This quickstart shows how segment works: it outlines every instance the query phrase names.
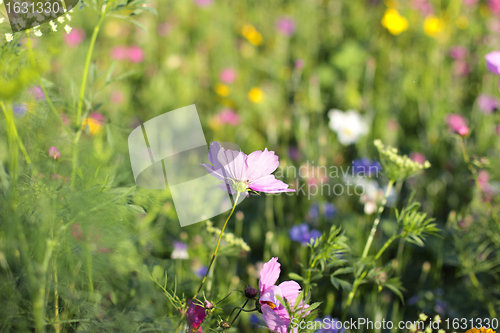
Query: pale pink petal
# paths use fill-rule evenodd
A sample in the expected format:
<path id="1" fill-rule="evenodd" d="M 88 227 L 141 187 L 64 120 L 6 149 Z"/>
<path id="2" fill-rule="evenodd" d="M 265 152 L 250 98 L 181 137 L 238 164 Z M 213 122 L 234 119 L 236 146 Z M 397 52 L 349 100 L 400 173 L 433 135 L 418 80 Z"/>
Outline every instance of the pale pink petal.
<path id="1" fill-rule="evenodd" d="M 264 264 L 262 270 L 260 271 L 260 275 L 259 288 L 262 295 L 265 291 L 265 290 L 274 285 L 278 279 L 280 274 L 280 264 L 277 257 L 272 257 L 268 262 Z"/>
<path id="2" fill-rule="evenodd" d="M 267 305 L 263 305 L 261 308 L 263 316 L 263 318 L 268 328 L 273 332 L 283 333 L 287 333 L 288 326 L 289 322 L 290 321 L 283 318 L 282 318 L 273 310 Z"/>
<path id="3" fill-rule="evenodd" d="M 270 174 L 278 168 L 279 164 L 279 159 L 277 155 L 275 155 L 274 151 L 268 151 L 267 148 L 263 151 L 258 151 L 252 152 L 249 156 L 248 154 L 247 163 L 249 170 L 248 176 L 248 180 L 253 181 Z"/>
<path id="4" fill-rule="evenodd" d="M 500 75 L 500 51 L 495 51 L 488 53 L 485 57 L 488 70 L 494 74 L 499 75 Z"/>
<path id="5" fill-rule="evenodd" d="M 262 192 L 270 193 L 291 192 L 296 191 L 292 189 L 288 189 L 289 185 L 281 181 L 276 179 L 274 175 L 268 175 L 249 183 L 249 188 L 255 191 Z"/>
<path id="6" fill-rule="evenodd" d="M 293 281 L 287 281 L 283 282 L 278 286 L 281 290 L 281 292 L 283 296 L 289 303 L 291 308 L 293 309 L 295 305 L 295 302 L 300 292 L 301 287 L 300 286 L 297 282 Z"/>
<path id="7" fill-rule="evenodd" d="M 280 300 L 276 297 L 278 296 L 282 298 L 284 295 L 283 296 L 282 291 L 279 286 L 273 285 L 263 291 L 259 299 L 259 302 L 270 302 L 274 304 L 277 308 L 281 303 Z"/>

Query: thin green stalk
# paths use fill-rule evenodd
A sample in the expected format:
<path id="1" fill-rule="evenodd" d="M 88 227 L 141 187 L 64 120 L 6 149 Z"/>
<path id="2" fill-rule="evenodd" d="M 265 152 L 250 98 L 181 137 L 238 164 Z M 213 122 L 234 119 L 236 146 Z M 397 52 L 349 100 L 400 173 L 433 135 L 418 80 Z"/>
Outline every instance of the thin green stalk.
<path id="1" fill-rule="evenodd" d="M 52 112 L 61 125 L 64 130 L 72 137 L 74 137 L 74 135 L 71 131 L 64 123 L 59 113 L 56 109 L 51 100 L 47 92 L 37 68 L 35 59 L 30 38 L 29 35 L 29 30 L 30 29 L 26 30 L 27 40 L 27 46 L 28 50 L 31 60 L 32 63 L 41 88 L 44 93 L 47 102 Z"/>
<path id="2" fill-rule="evenodd" d="M 36 327 L 38 333 L 42 333 L 45 332 L 45 304 L 46 280 L 48 268 L 55 242 L 51 240 L 47 240 L 46 248 L 39 274 L 39 288 L 35 291 L 35 295 L 33 303 L 33 307 Z"/>
<path id="3" fill-rule="evenodd" d="M 381 215 L 383 213 L 387 199 L 394 184 L 394 180 L 389 180 L 385 193 L 378 209 L 377 215 L 375 219 L 368 239 L 363 252 L 361 259 L 365 259 L 367 256 L 372 243 L 379 223 L 380 223 Z M 349 293 L 345 308 L 344 317 L 347 313 L 351 305 L 353 300 L 359 284 L 366 274 L 366 271 L 362 274 L 357 276 L 353 284 L 352 291 Z"/>
<path id="4" fill-rule="evenodd" d="M 238 317 L 241 313 L 242 311 L 248 303 L 249 301 L 249 299 L 246 299 L 245 303 L 243 305 L 239 310 L 233 319 L 230 324 L 230 326 L 231 328 Z M 231 311 L 231 312 L 229 316 L 227 317 L 226 322 L 228 321 L 233 312 L 235 308 Z M 227 332 L 228 329 L 224 329 L 223 332 L 223 333 Z"/>
<path id="5" fill-rule="evenodd" d="M 92 254 L 90 246 L 90 241 L 88 241 L 87 246 L 88 253 L 87 254 L 87 272 L 89 283 L 89 298 L 92 302 L 93 298 L 94 289 L 93 285 L 93 281 Z"/>
<path id="6" fill-rule="evenodd" d="M 83 103 L 88 74 L 92 57 L 93 50 L 95 46 L 96 41 L 100 28 L 105 17 L 107 12 L 108 5 L 104 7 L 100 15 L 99 20 L 97 24 L 94 28 L 89 47 L 87 54 L 83 75 L 81 84 L 79 97 L 77 107 L 77 112 L 76 123 L 78 130 L 77 134 L 74 137 L 73 146 L 72 167 L 71 182 L 71 186 L 73 186 L 75 181 L 76 171 L 78 164 L 78 146 L 81 135 L 82 130 L 81 126 L 82 122 L 82 113 Z"/>
<path id="7" fill-rule="evenodd" d="M 305 300 L 310 289 L 311 284 L 310 279 L 311 281 L 311 274 L 317 262 L 317 261 L 316 257 L 315 259 L 311 261 L 307 274 L 307 276 L 304 285 L 305 285 L 304 292 L 304 298 Z"/>
<path id="8" fill-rule="evenodd" d="M 194 302 L 197 298 L 197 297 L 201 291 L 206 280 L 210 272 L 216 258 L 220 244 L 222 236 L 229 220 L 233 213 L 238 202 L 241 192 L 238 192 L 231 211 L 226 220 L 223 226 L 220 234 L 218 240 L 216 247 L 206 273 L 196 293 L 192 299 Z M 184 309 L 183 308 L 182 314 L 179 325 L 176 331 L 177 332 L 178 332 L 182 325 L 182 321 L 185 315 L 187 308 L 187 303 Z"/>
<path id="9" fill-rule="evenodd" d="M 374 258 L 376 260 L 378 260 L 380 257 L 390 244 L 398 238 L 401 236 L 398 234 L 395 235 L 393 235 L 384 245 L 379 251 Z"/>

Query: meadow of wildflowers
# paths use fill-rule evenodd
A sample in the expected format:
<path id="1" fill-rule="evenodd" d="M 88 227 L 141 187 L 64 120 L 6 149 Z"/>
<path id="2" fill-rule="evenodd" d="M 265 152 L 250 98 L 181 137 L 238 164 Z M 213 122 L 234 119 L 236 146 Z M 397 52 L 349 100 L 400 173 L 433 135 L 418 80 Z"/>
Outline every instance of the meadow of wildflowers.
<path id="1" fill-rule="evenodd" d="M 499 332 L 500 293 L 500 115 L 500 0 L 236 0 L 80 0 L 76 6 L 51 17 L 38 14 L 10 17 L 6 12 L 12 1 L 0 2 L 0 332 L 319 332 Z M 226 213 L 185 227 L 180 226 L 173 189 L 153 190 L 136 186 L 127 139 L 132 131 L 155 117 L 195 103 L 207 143 L 205 159 L 196 164 L 196 172 L 218 183 L 216 190 L 233 199 Z M 395 323 L 390 327 L 343 325 L 361 319 Z M 204 210 L 201 191 L 192 193 L 193 211 Z M 152 139 L 141 154 L 153 160 Z"/>

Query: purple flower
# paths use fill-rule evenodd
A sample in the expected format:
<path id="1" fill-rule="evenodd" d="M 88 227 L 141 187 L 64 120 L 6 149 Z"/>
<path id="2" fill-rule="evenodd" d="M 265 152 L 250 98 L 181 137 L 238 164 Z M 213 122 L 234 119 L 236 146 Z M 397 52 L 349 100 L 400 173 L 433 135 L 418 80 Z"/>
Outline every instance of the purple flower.
<path id="1" fill-rule="evenodd" d="M 305 245 L 309 244 L 311 240 L 316 241 L 322 234 L 321 232 L 315 229 L 309 231 L 309 227 L 306 223 L 302 223 L 301 225 L 295 226 L 292 227 L 289 232 L 290 238 L 292 241 L 296 241 L 304 245 Z"/>
<path id="2" fill-rule="evenodd" d="M 310 208 L 308 212 L 308 216 L 313 219 L 319 217 L 320 213 L 320 209 L 318 204 L 316 203 L 314 203 Z"/>
<path id="3" fill-rule="evenodd" d="M 188 302 L 189 306 L 186 312 L 186 317 L 188 324 L 189 328 L 189 332 L 202 332 L 201 327 L 200 329 L 201 324 L 205 318 L 206 317 L 206 313 L 205 308 L 189 299 Z"/>
<path id="4" fill-rule="evenodd" d="M 45 100 L 45 95 L 41 87 L 39 86 L 34 86 L 29 89 L 29 93 L 38 101 L 43 100 Z"/>
<path id="5" fill-rule="evenodd" d="M 58 160 L 61 156 L 61 154 L 57 147 L 52 146 L 52 147 L 49 148 L 48 153 L 49 157 L 53 158 L 54 160 Z"/>
<path id="6" fill-rule="evenodd" d="M 500 51 L 495 51 L 488 53 L 485 57 L 488 70 L 494 74 L 499 75 L 500 75 Z"/>
<path id="7" fill-rule="evenodd" d="M 353 161 L 353 171 L 356 176 L 361 177 L 371 177 L 379 174 L 377 173 L 381 171 L 381 167 L 379 163 L 375 160 L 371 161 L 371 160 L 365 157 L 364 158 L 358 159 Z"/>
<path id="8" fill-rule="evenodd" d="M 290 147 L 288 151 L 289 156 L 292 160 L 297 161 L 299 160 L 301 156 L 300 151 L 297 147 Z"/>
<path id="9" fill-rule="evenodd" d="M 28 110 L 28 104 L 24 102 L 23 103 L 15 104 L 13 104 L 13 111 L 15 116 L 17 117 L 21 117 L 25 115 Z"/>
<path id="10" fill-rule="evenodd" d="M 336 213 L 337 210 L 335 205 L 331 203 L 327 202 L 326 202 L 323 207 L 324 214 L 327 219 L 330 219 L 334 217 Z"/>
<path id="11" fill-rule="evenodd" d="M 322 323 L 322 328 L 318 330 L 315 331 L 315 333 L 344 333 L 345 329 L 342 324 L 337 318 L 333 318 L 330 316 L 326 316 L 325 318 L 321 319 L 317 319 L 314 321 L 318 321 Z"/>
<path id="12" fill-rule="evenodd" d="M 187 250 L 187 244 L 183 243 L 184 242 L 175 241 L 174 244 L 174 249 L 171 255 L 171 258 L 174 259 L 189 259 L 189 256 Z"/>
<path id="13" fill-rule="evenodd" d="M 500 105 L 498 99 L 492 96 L 485 94 L 481 94 L 478 98 L 477 102 L 479 107 L 481 111 L 487 114 L 489 114 L 497 110 L 499 110 L 498 109 Z"/>
<path id="14" fill-rule="evenodd" d="M 203 278 L 206 274 L 208 270 L 208 267 L 203 265 L 201 266 L 195 270 L 195 275 L 199 278 Z"/>
<path id="15" fill-rule="evenodd" d="M 255 151 L 248 155 L 242 152 L 224 148 L 217 142 L 215 141 L 210 145 L 208 157 L 211 164 L 202 164 L 210 174 L 227 184 L 223 184 L 224 189 L 229 188 L 232 194 L 239 192 L 248 194 L 249 190 L 268 193 L 294 192 L 294 189 L 288 189 L 288 185 L 281 181 L 276 179 L 271 173 L 275 171 L 279 165 L 279 157 L 272 151 L 268 151 L 267 148 L 263 151 Z"/>
<path id="16" fill-rule="evenodd" d="M 285 17 L 280 17 L 276 22 L 275 26 L 278 31 L 282 34 L 287 36 L 291 36 L 295 33 L 296 29 L 296 25 L 295 21 L 291 18 Z"/>

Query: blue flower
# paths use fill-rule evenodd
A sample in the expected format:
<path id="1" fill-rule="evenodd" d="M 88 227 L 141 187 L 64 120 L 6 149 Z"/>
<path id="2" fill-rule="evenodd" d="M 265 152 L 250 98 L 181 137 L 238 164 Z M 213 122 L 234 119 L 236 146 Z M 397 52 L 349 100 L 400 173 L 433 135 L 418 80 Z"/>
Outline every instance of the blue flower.
<path id="1" fill-rule="evenodd" d="M 324 214 L 327 219 L 329 219 L 333 218 L 336 214 L 336 212 L 337 210 L 335 205 L 331 203 L 326 202 L 323 207 Z"/>
<path id="2" fill-rule="evenodd" d="M 337 318 L 333 318 L 330 316 L 326 316 L 325 318 L 321 319 L 317 319 L 314 321 L 319 321 L 323 323 L 322 327 L 325 327 L 323 328 L 315 331 L 315 333 L 344 333 L 345 329 L 345 328 L 342 327 L 342 322 L 340 322 Z"/>
<path id="3" fill-rule="evenodd" d="M 25 115 L 28 110 L 28 106 L 27 103 L 22 103 L 18 104 L 13 104 L 13 111 L 15 116 L 17 117 L 21 117 Z"/>
<path id="4" fill-rule="evenodd" d="M 203 278 L 207 272 L 208 271 L 208 267 L 203 265 L 201 266 L 197 269 L 195 271 L 195 275 L 200 278 Z"/>
<path id="5" fill-rule="evenodd" d="M 379 174 L 377 173 L 381 171 L 381 167 L 380 165 L 376 160 L 370 161 L 371 160 L 365 157 L 360 159 L 356 160 L 353 161 L 353 171 L 356 176 L 363 177 L 371 177 Z"/>
<path id="6" fill-rule="evenodd" d="M 304 245 L 306 245 L 310 243 L 311 239 L 315 240 L 321 236 L 323 234 L 319 231 L 314 229 L 313 230 L 309 230 L 309 226 L 305 223 L 303 223 L 297 226 L 293 226 L 290 230 L 289 234 L 292 241 L 296 241 Z"/>
<path id="7" fill-rule="evenodd" d="M 318 204 L 316 203 L 314 203 L 310 208 L 308 212 L 308 216 L 313 219 L 319 217 L 320 213 L 320 208 Z"/>

